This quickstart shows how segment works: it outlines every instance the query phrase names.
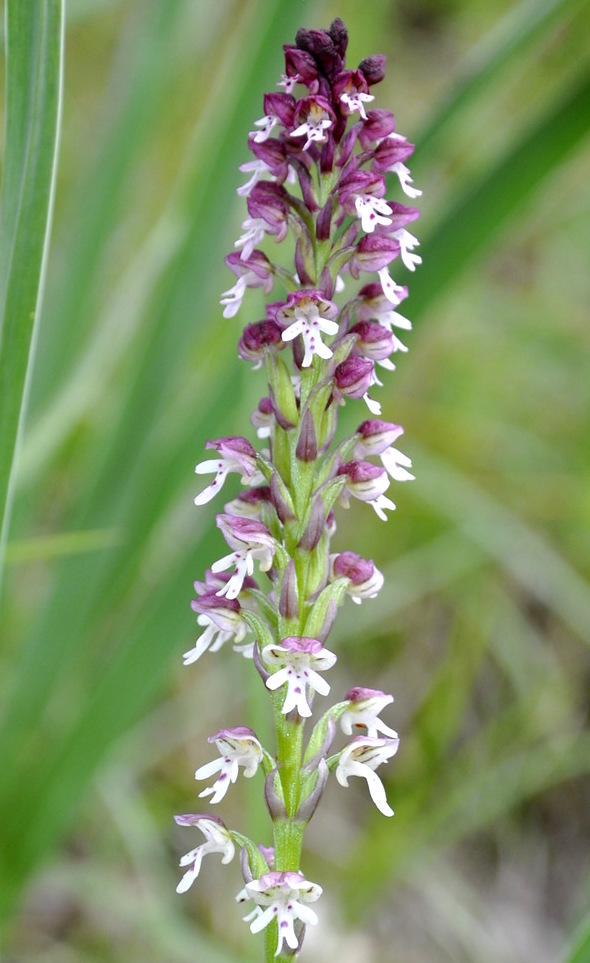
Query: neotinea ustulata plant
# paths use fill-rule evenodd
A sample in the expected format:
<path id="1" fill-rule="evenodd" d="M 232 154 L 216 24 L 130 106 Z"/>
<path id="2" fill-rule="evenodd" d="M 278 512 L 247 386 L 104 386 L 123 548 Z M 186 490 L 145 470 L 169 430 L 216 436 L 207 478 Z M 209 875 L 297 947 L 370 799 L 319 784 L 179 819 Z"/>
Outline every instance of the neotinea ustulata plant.
<path id="1" fill-rule="evenodd" d="M 197 465 L 196 472 L 215 476 L 194 500 L 200 507 L 217 496 L 229 472 L 239 473 L 244 489 L 215 519 L 229 550 L 195 583 L 196 599 L 191 603 L 203 632 L 183 660 L 187 666 L 230 642 L 248 670 L 258 673 L 274 719 L 277 743 L 270 751 L 246 724 L 223 728 L 209 737 L 219 756 L 196 770 L 196 779 L 214 781 L 198 795 L 217 807 L 240 773 L 251 778 L 261 766 L 265 776 L 263 798 L 272 822 L 272 841 L 257 842 L 228 827 L 216 813 L 193 813 L 176 816 L 178 825 L 196 827 L 206 839 L 179 861 L 185 872 L 177 891 L 184 894 L 199 874 L 204 855 L 217 852 L 226 864 L 239 852 L 244 884 L 236 899 L 254 906 L 245 918 L 253 934 L 266 929 L 266 959 L 292 960 L 301 947 L 305 927 L 319 921 L 313 905 L 323 891 L 301 871 L 304 830 L 318 805 L 331 774 L 345 788 L 352 776 L 365 778 L 373 802 L 385 817 L 394 815 L 376 769 L 397 753 L 398 734 L 379 718 L 394 696 L 358 684 L 312 724 L 314 711 L 330 692 L 329 673 L 338 657 L 326 644 L 339 608 L 349 598 L 357 604 L 378 594 L 384 578 L 374 564 L 351 550 L 331 551 L 337 505 L 348 509 L 351 498 L 369 504 L 383 521 L 395 506 L 386 493 L 391 483 L 413 479 L 410 460 L 394 446 L 403 427 L 378 419 L 382 409 L 372 393 L 381 373 L 394 370 L 391 354 L 407 350 L 394 331 L 411 329 L 410 321 L 396 310 L 409 292 L 393 280 L 388 267 L 398 256 L 411 271 L 422 259 L 414 252 L 418 242 L 406 226 L 418 216 L 418 209 L 386 197 L 385 173 L 396 174 L 400 190 L 412 200 L 419 195 L 406 164 L 415 147 L 397 131 L 392 112 L 374 106 L 373 88 L 385 75 L 385 57 L 367 56 L 354 71 L 346 67 L 347 27 L 337 18 L 326 31 L 299 29 L 294 44 L 285 44 L 285 72 L 276 91 L 264 94 L 264 116 L 255 122 L 247 144 L 254 158 L 240 167 L 249 180 L 237 190 L 249 208 L 241 236 L 226 260 L 237 281 L 221 298 L 225 319 L 237 315 L 247 288 L 262 287 L 267 298 L 266 317 L 244 327 L 238 347 L 240 357 L 266 373 L 267 389 L 250 419 L 265 448 L 259 451 L 240 434 L 206 442 L 214 457 Z M 339 407 L 359 398 L 369 413 L 351 436 L 336 440 Z M 287 267 L 272 260 L 268 242 L 280 243 L 292 232 L 295 261 Z M 330 752 L 338 729 L 345 747 Z"/>

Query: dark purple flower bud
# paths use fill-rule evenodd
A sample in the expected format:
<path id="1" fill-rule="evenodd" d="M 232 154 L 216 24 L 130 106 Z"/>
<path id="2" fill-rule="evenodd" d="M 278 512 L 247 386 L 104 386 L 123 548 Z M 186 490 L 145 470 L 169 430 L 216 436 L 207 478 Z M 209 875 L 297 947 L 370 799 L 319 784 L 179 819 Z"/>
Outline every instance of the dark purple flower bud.
<path id="1" fill-rule="evenodd" d="M 271 92 L 264 95 L 264 113 L 278 118 L 285 128 L 293 126 L 295 107 L 295 100 L 290 94 L 275 92 Z"/>
<path id="2" fill-rule="evenodd" d="M 367 117 L 362 126 L 359 133 L 359 139 L 364 150 L 370 150 L 375 142 L 383 139 L 395 131 L 395 119 L 393 114 L 389 111 L 381 108 L 377 109 L 373 108 L 367 112 Z"/>
<path id="3" fill-rule="evenodd" d="M 289 171 L 289 166 L 285 142 L 274 138 L 268 138 L 262 142 L 258 142 L 253 139 L 249 140 L 248 146 L 257 158 L 266 164 L 271 174 L 281 183 L 287 178 Z"/>
<path id="4" fill-rule="evenodd" d="M 399 255 L 400 251 L 399 242 L 385 235 L 375 232 L 371 234 L 363 235 L 358 244 L 349 264 L 350 273 L 357 280 L 361 271 L 370 272 L 376 272 L 385 267 Z"/>
<path id="5" fill-rule="evenodd" d="M 343 61 L 330 34 L 323 30 L 309 30 L 302 28 L 297 32 L 295 40 L 297 47 L 311 54 L 323 75 L 329 78 L 342 69 Z"/>
<path id="6" fill-rule="evenodd" d="M 318 451 L 317 438 L 313 417 L 310 410 L 307 409 L 301 421 L 299 437 L 296 448 L 296 456 L 300 461 L 307 462 L 312 462 L 316 460 Z"/>
<path id="7" fill-rule="evenodd" d="M 355 398 L 361 398 L 367 393 L 373 381 L 374 366 L 372 361 L 359 357 L 350 357 L 336 367 L 334 374 L 334 380 L 337 390 L 346 397 Z"/>
<path id="8" fill-rule="evenodd" d="M 395 163 L 403 162 L 414 153 L 415 146 L 404 138 L 394 134 L 385 138 L 374 150 L 372 169 L 380 173 L 383 173 L 390 170 Z"/>
<path id="9" fill-rule="evenodd" d="M 375 321 L 360 321 L 351 328 L 350 333 L 358 334 L 358 339 L 355 345 L 355 350 L 364 357 L 376 362 L 388 358 L 395 348 L 393 336 L 389 330 Z"/>
<path id="10" fill-rule="evenodd" d="M 288 196 L 286 191 L 281 185 L 271 182 L 261 181 L 254 186 L 247 200 L 248 211 L 253 218 L 261 220 L 265 223 L 267 232 L 276 236 L 277 243 L 283 240 L 287 232 Z"/>
<path id="11" fill-rule="evenodd" d="M 341 140 L 339 145 L 339 149 L 336 162 L 339 167 L 344 167 L 351 155 L 357 140 L 359 132 L 358 125 L 353 125 L 345 134 Z"/>
<path id="12" fill-rule="evenodd" d="M 348 31 L 343 21 L 339 18 L 335 18 L 331 24 L 328 31 L 329 34 L 332 39 L 335 48 L 340 57 L 344 60 L 348 44 Z"/>
<path id="13" fill-rule="evenodd" d="M 299 614 L 299 603 L 298 596 L 297 579 L 294 560 L 291 558 L 286 567 L 282 582 L 279 603 L 279 612 L 284 618 L 293 619 L 297 618 Z"/>
<path id="14" fill-rule="evenodd" d="M 376 419 L 367 419 L 356 429 L 360 439 L 355 447 L 355 455 L 362 458 L 380 454 L 392 445 L 404 432 L 403 426 Z"/>
<path id="15" fill-rule="evenodd" d="M 238 354 L 241 359 L 251 361 L 258 361 L 264 357 L 265 349 L 275 345 L 282 347 L 281 330 L 278 324 L 271 320 L 264 320 L 247 325 L 244 329 L 238 345 Z"/>
<path id="16" fill-rule="evenodd" d="M 378 83 L 385 77 L 386 69 L 386 59 L 385 55 L 379 54 L 375 54 L 362 60 L 358 68 L 363 74 L 368 84 L 371 85 Z"/>
<path id="17" fill-rule="evenodd" d="M 385 468 L 373 464 L 366 461 L 352 460 L 339 467 L 338 474 L 346 475 L 348 491 L 361 501 L 371 501 L 375 500 L 386 491 L 390 483 Z"/>
<path id="18" fill-rule="evenodd" d="M 327 202 L 320 212 L 319 212 L 316 224 L 316 236 L 318 240 L 326 240 L 330 238 L 332 212 L 333 208 L 333 199 L 329 198 Z"/>
<path id="19" fill-rule="evenodd" d="M 316 62 L 313 56 L 305 50 L 293 45 L 286 44 L 283 48 L 285 55 L 285 68 L 287 77 L 297 77 L 300 82 L 310 87 L 318 82 L 318 70 Z"/>

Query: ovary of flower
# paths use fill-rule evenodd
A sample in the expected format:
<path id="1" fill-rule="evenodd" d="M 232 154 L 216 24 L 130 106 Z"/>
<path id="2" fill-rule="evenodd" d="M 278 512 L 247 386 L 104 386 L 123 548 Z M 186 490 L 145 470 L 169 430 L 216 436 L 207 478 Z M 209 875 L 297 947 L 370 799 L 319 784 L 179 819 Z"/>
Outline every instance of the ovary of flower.
<path id="1" fill-rule="evenodd" d="M 230 784 L 235 783 L 238 777 L 240 765 L 244 770 L 244 776 L 251 779 L 256 773 L 263 754 L 261 745 L 252 730 L 245 727 L 221 730 L 207 740 L 215 743 L 220 753 L 220 757 L 200 767 L 195 773 L 195 779 L 206 779 L 218 772 L 220 773 L 213 786 L 208 787 L 198 794 L 200 799 L 211 795 L 210 804 L 216 804 L 222 800 L 226 794 Z"/>
<path id="2" fill-rule="evenodd" d="M 284 645 L 267 645 L 262 652 L 263 660 L 270 665 L 279 666 L 278 670 L 268 677 L 265 684 L 269 690 L 273 691 L 287 684 L 287 691 L 281 712 L 286 714 L 296 709 L 301 717 L 308 717 L 312 714 L 307 699 L 307 687 L 323 695 L 328 695 L 331 686 L 317 672 L 325 671 L 334 665 L 337 657 L 334 653 L 324 648 L 319 640 L 303 638 L 299 640 L 292 638 L 283 639 Z"/>
<path id="3" fill-rule="evenodd" d="M 372 101 L 376 98 L 374 96 L 363 92 L 357 92 L 350 94 L 345 91 L 340 96 L 340 100 L 343 102 L 350 112 L 358 111 L 363 120 L 367 120 L 367 117 L 363 102 L 367 103 Z"/>
<path id="4" fill-rule="evenodd" d="M 254 218 L 248 217 L 243 221 L 242 226 L 245 230 L 238 240 L 233 244 L 236 249 L 242 248 L 241 259 L 246 260 L 250 257 L 255 247 L 263 240 L 266 230 L 266 222 L 260 218 Z"/>
<path id="5" fill-rule="evenodd" d="M 211 815 L 189 815 L 174 817 L 179 825 L 195 825 L 202 831 L 206 838 L 206 842 L 187 853 L 181 859 L 179 864 L 181 867 L 190 866 L 176 888 L 176 893 L 183 893 L 187 891 L 199 874 L 203 857 L 208 854 L 218 852 L 222 854 L 222 863 L 227 865 L 232 859 L 235 852 L 235 847 L 230 834 L 222 821 Z"/>
<path id="6" fill-rule="evenodd" d="M 248 133 L 253 139 L 255 143 L 261 143 L 267 140 L 270 136 L 274 128 L 278 122 L 278 118 L 271 115 L 266 115 L 254 122 L 256 127 L 261 128 L 257 131 L 252 131 Z"/>
<path id="7" fill-rule="evenodd" d="M 381 813 L 387 816 L 393 816 L 393 811 L 387 801 L 384 786 L 374 770 L 383 762 L 388 761 L 397 751 L 399 744 L 399 738 L 381 738 L 365 736 L 358 736 L 341 752 L 335 774 L 338 782 L 344 787 L 348 787 L 348 778 L 352 776 L 359 776 L 366 779 L 372 800 Z"/>
<path id="8" fill-rule="evenodd" d="M 307 140 L 302 150 L 308 150 L 312 143 L 324 143 L 327 139 L 325 132 L 332 126 L 332 121 L 328 114 L 316 105 L 309 110 L 307 120 L 290 133 L 291 138 L 306 135 Z"/>
<path id="9" fill-rule="evenodd" d="M 392 222 L 388 215 L 393 211 L 384 199 L 376 197 L 372 195 L 358 195 L 355 200 L 355 206 L 357 213 L 361 219 L 361 227 L 367 233 L 372 233 L 378 224 L 385 226 L 390 225 Z"/>
<path id="10" fill-rule="evenodd" d="M 416 188 L 412 187 L 413 180 L 410 175 L 410 171 L 408 167 L 400 161 L 398 161 L 391 166 L 390 171 L 398 176 L 402 189 L 407 196 L 411 198 L 415 198 L 422 195 L 422 191 Z"/>
<path id="11" fill-rule="evenodd" d="M 297 950 L 299 942 L 294 929 L 294 922 L 296 918 L 306 925 L 315 925 L 318 921 L 317 914 L 305 904 L 317 900 L 322 894 L 321 886 L 306 880 L 300 872 L 280 872 L 272 871 L 256 880 L 246 883 L 245 890 L 246 895 L 255 901 L 258 907 L 266 907 L 252 919 L 252 913 L 245 917 L 245 921 L 251 921 L 250 930 L 254 934 L 259 932 L 276 919 L 278 926 L 278 940 L 275 956 L 280 955 L 284 942 L 292 950 Z"/>
<path id="12" fill-rule="evenodd" d="M 385 469 L 393 480 L 400 481 L 405 481 L 414 480 L 415 476 L 408 471 L 407 469 L 412 467 L 412 462 L 410 458 L 394 447 L 388 447 L 379 456 Z"/>
<path id="13" fill-rule="evenodd" d="M 282 332 L 282 341 L 290 341 L 301 334 L 303 339 L 305 351 L 301 367 L 310 367 L 315 353 L 325 360 L 331 358 L 333 353 L 329 347 L 322 342 L 321 332 L 331 336 L 336 334 L 339 329 L 338 323 L 330 319 L 321 317 L 316 304 L 310 303 L 305 309 L 295 306 L 294 311 L 295 321 Z"/>
<path id="14" fill-rule="evenodd" d="M 237 189 L 238 196 L 248 196 L 255 185 L 261 178 L 269 173 L 270 169 L 266 163 L 260 159 L 256 159 L 239 166 L 239 170 L 245 173 L 252 172 L 252 175 L 246 183 Z M 275 181 L 275 177 L 270 174 L 269 181 Z"/>
<path id="15" fill-rule="evenodd" d="M 387 726 L 378 716 L 383 709 L 394 701 L 393 696 L 378 690 L 366 689 L 361 687 L 350 690 L 346 697 L 351 702 L 340 718 L 341 729 L 345 735 L 350 735 L 360 727 L 366 728 L 366 735 L 371 738 L 378 738 L 378 732 L 398 741 L 398 733 Z"/>
<path id="16" fill-rule="evenodd" d="M 414 247 L 419 246 L 419 242 L 417 238 L 404 228 L 401 228 L 393 233 L 392 237 L 399 241 L 402 260 L 404 264 L 410 271 L 414 271 L 417 265 L 422 263 L 422 258 L 418 255 L 412 253 Z"/>
<path id="17" fill-rule="evenodd" d="M 380 279 L 383 292 L 388 301 L 395 306 L 399 305 L 405 296 L 405 290 L 403 286 L 397 285 L 390 275 L 387 266 L 377 272 Z"/>

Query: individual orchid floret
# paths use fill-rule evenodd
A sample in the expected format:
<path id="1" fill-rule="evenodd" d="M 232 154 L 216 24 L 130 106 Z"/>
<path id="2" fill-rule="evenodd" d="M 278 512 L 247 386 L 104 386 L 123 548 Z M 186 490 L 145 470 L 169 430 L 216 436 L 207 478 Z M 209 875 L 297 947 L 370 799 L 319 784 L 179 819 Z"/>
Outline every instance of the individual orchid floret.
<path id="1" fill-rule="evenodd" d="M 260 571 L 266 572 L 271 568 L 275 550 L 275 541 L 265 525 L 253 518 L 244 518 L 227 514 L 219 514 L 216 519 L 217 525 L 221 530 L 228 545 L 234 550 L 211 565 L 212 572 L 217 573 L 234 566 L 235 572 L 223 588 L 216 594 L 231 599 L 236 599 L 242 589 L 245 578 L 253 575 L 255 559 L 259 562 Z"/>
<path id="2" fill-rule="evenodd" d="M 344 699 L 349 700 L 349 705 L 340 718 L 341 729 L 345 735 L 352 735 L 354 731 L 362 727 L 366 730 L 366 735 L 372 738 L 378 738 L 378 732 L 392 739 L 398 740 L 398 734 L 383 723 L 378 717 L 385 707 L 394 701 L 393 696 L 380 691 L 362 687 L 354 687 L 348 691 Z"/>
<path id="3" fill-rule="evenodd" d="M 324 359 L 332 358 L 332 351 L 322 340 L 322 334 L 333 335 L 337 334 L 339 329 L 338 323 L 333 320 L 338 310 L 334 303 L 322 296 L 321 292 L 313 290 L 304 290 L 290 293 L 287 302 L 277 313 L 278 322 L 288 325 L 282 333 L 282 341 L 290 341 L 299 336 L 302 337 L 304 348 L 302 367 L 309 367 L 315 354 Z"/>
<path id="4" fill-rule="evenodd" d="M 403 162 L 399 161 L 392 165 L 389 169 L 391 172 L 396 174 L 400 182 L 402 189 L 406 195 L 412 199 L 422 195 L 422 191 L 411 186 L 413 182 L 409 169 Z"/>
<path id="5" fill-rule="evenodd" d="M 375 455 L 379 456 L 385 469 L 393 480 L 400 481 L 414 480 L 414 476 L 407 470 L 412 467 L 411 459 L 392 445 L 396 439 L 403 434 L 403 428 L 399 425 L 380 421 L 376 419 L 369 419 L 361 424 L 357 430 L 359 438 L 354 450 L 355 457 L 360 458 Z"/>
<path id="6" fill-rule="evenodd" d="M 340 753 L 335 773 L 337 781 L 344 787 L 348 787 L 348 779 L 352 776 L 359 776 L 366 779 L 372 800 L 381 813 L 386 816 L 393 816 L 394 812 L 388 804 L 384 787 L 375 770 L 380 764 L 389 760 L 397 752 L 399 745 L 399 738 L 381 738 L 365 736 L 357 736 Z"/>
<path id="7" fill-rule="evenodd" d="M 262 287 L 266 295 L 270 294 L 274 283 L 273 266 L 264 253 L 259 250 L 252 250 L 247 258 L 242 258 L 238 252 L 232 252 L 226 258 L 226 263 L 237 277 L 236 283 L 222 294 L 220 302 L 224 306 L 223 317 L 232 318 L 240 309 L 245 292 L 247 288 Z"/>
<path id="8" fill-rule="evenodd" d="M 241 643 L 247 634 L 249 626 L 241 616 L 241 608 L 237 600 L 222 598 L 216 593 L 207 593 L 192 601 L 191 606 L 193 610 L 200 613 L 196 621 L 205 630 L 196 642 L 193 648 L 185 653 L 183 657 L 183 665 L 189 665 L 196 661 L 207 651 L 216 652 L 228 641 L 233 638 L 236 644 Z"/>
<path id="9" fill-rule="evenodd" d="M 376 197 L 372 195 L 360 195 L 356 197 L 355 204 L 356 211 L 361 220 L 361 229 L 367 233 L 372 233 L 378 225 L 387 226 L 392 223 L 389 214 L 391 214 L 391 209 L 388 203 L 382 198 Z"/>
<path id="10" fill-rule="evenodd" d="M 407 330 L 412 330 L 412 325 L 410 320 L 394 310 L 394 306 L 389 298 L 384 293 L 381 283 L 370 283 L 361 288 L 359 293 L 360 303 L 358 309 L 359 320 L 378 320 L 380 324 L 388 328 L 397 327 Z M 396 297 L 398 305 L 409 294 L 406 286 L 396 286 Z"/>
<path id="11" fill-rule="evenodd" d="M 180 867 L 190 866 L 178 885 L 176 889 L 176 893 L 183 893 L 187 891 L 199 874 L 203 857 L 208 854 L 219 852 L 222 856 L 222 863 L 227 864 L 232 860 L 235 853 L 235 846 L 230 833 L 222 820 L 217 816 L 210 814 L 185 814 L 174 816 L 176 823 L 181 826 L 196 826 L 204 834 L 206 841 L 183 856 L 180 861 Z"/>
<path id="12" fill-rule="evenodd" d="M 239 166 L 239 170 L 245 173 L 251 173 L 251 176 L 247 182 L 236 190 L 239 196 L 248 196 L 253 188 L 264 176 L 268 175 L 273 179 L 269 166 L 261 159 L 257 158 L 256 160 L 245 163 Z"/>
<path id="13" fill-rule="evenodd" d="M 403 299 L 407 296 L 407 289 L 403 286 L 397 284 L 391 277 L 386 266 L 377 272 L 380 279 L 383 292 L 388 301 L 395 307 L 399 305 Z"/>
<path id="14" fill-rule="evenodd" d="M 260 932 L 275 919 L 278 925 L 278 941 L 275 956 L 280 954 L 285 943 L 293 952 L 299 948 L 300 942 L 294 927 L 295 921 L 299 921 L 304 925 L 316 925 L 318 921 L 317 914 L 306 904 L 317 901 L 322 893 L 322 887 L 305 879 L 302 873 L 290 871 L 284 872 L 271 871 L 258 879 L 245 883 L 245 893 L 262 910 L 252 919 L 252 913 L 245 920 L 250 921 L 250 929 L 253 934 Z M 242 898 L 243 890 L 238 898 Z"/>
<path id="15" fill-rule="evenodd" d="M 354 461 L 344 463 L 339 470 L 339 474 L 345 474 L 347 483 L 344 492 L 343 504 L 348 505 L 347 496 L 351 495 L 360 500 L 371 504 L 379 518 L 386 521 L 387 517 L 385 510 L 395 510 L 395 504 L 383 494 L 388 489 L 390 482 L 385 469 L 365 461 Z"/>
<path id="16" fill-rule="evenodd" d="M 318 673 L 330 669 L 336 662 L 336 655 L 323 647 L 322 641 L 307 637 L 287 637 L 279 644 L 266 645 L 262 652 L 262 657 L 265 663 L 279 668 L 265 680 L 267 688 L 273 691 L 286 684 L 287 692 L 281 711 L 286 714 L 296 709 L 301 717 L 308 717 L 312 714 L 308 702 L 307 693 L 308 687 L 322 695 L 328 695 L 331 686 Z"/>
<path id="17" fill-rule="evenodd" d="M 300 100 L 297 105 L 297 118 L 303 121 L 290 133 L 290 137 L 307 137 L 303 150 L 307 151 L 312 144 L 324 143 L 327 139 L 327 132 L 333 125 L 335 118 L 332 108 L 326 98 L 312 96 Z"/>
<path id="18" fill-rule="evenodd" d="M 333 85 L 333 93 L 335 98 L 339 100 L 346 115 L 358 112 L 363 120 L 367 120 L 367 114 L 364 105 L 374 100 L 374 95 L 369 94 L 367 81 L 361 72 L 357 71 L 345 71 L 336 79 Z"/>
<path id="19" fill-rule="evenodd" d="M 372 560 L 366 560 L 352 550 L 330 556 L 330 573 L 332 579 L 345 578 L 350 582 L 347 591 L 355 604 L 360 604 L 365 599 L 376 597 L 383 585 L 384 578 L 381 572 L 374 564 Z"/>
<path id="20" fill-rule="evenodd" d="M 393 237 L 400 243 L 401 257 L 403 262 L 407 269 L 411 271 L 415 270 L 416 266 L 422 263 L 422 258 L 418 255 L 413 253 L 413 249 L 420 243 L 416 237 L 404 228 L 401 228 L 393 233 Z"/>
<path id="21" fill-rule="evenodd" d="M 228 474 L 232 472 L 240 472 L 244 485 L 254 475 L 256 464 L 256 453 L 249 441 L 241 436 L 229 436 L 215 440 L 206 441 L 205 449 L 214 449 L 219 453 L 219 457 L 199 463 L 195 468 L 196 474 L 204 474 L 215 473 L 215 479 L 201 492 L 194 499 L 196 505 L 202 505 L 210 501 L 222 487 Z"/>
<path id="22" fill-rule="evenodd" d="M 257 143 L 261 143 L 268 139 L 271 136 L 272 132 L 279 121 L 277 117 L 266 113 L 262 118 L 254 122 L 255 127 L 260 128 L 256 131 L 250 131 L 249 136 Z"/>
<path id="23" fill-rule="evenodd" d="M 237 781 L 240 766 L 244 769 L 244 777 L 249 778 L 254 776 L 263 757 L 262 747 L 254 732 L 248 727 L 223 728 L 208 738 L 208 742 L 215 744 L 221 757 L 200 767 L 195 773 L 195 779 L 206 779 L 218 772 L 220 772 L 213 786 L 207 788 L 198 794 L 200 799 L 211 795 L 210 804 L 217 804 L 224 798 L 230 785 Z"/>

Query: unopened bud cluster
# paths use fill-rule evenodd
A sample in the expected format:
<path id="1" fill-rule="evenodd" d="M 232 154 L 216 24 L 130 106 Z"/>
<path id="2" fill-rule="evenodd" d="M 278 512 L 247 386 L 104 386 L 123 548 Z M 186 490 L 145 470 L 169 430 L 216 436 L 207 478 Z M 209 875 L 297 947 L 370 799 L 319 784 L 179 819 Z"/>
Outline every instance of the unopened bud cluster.
<path id="1" fill-rule="evenodd" d="M 365 778 L 372 801 L 385 816 L 394 815 L 376 769 L 397 752 L 399 737 L 379 717 L 393 696 L 359 685 L 322 713 L 305 739 L 305 723 L 330 692 L 329 673 L 338 657 L 326 644 L 338 610 L 348 596 L 355 604 L 378 595 L 384 578 L 373 563 L 350 550 L 332 552 L 336 506 L 349 507 L 351 497 L 371 506 L 383 521 L 396 506 L 387 494 L 392 481 L 412 480 L 410 459 L 394 446 L 404 429 L 379 418 L 382 409 L 374 393 L 382 371 L 393 371 L 392 355 L 407 350 L 395 331 L 411 329 L 410 321 L 396 310 L 409 293 L 390 276 L 390 264 L 398 258 L 412 271 L 420 261 L 417 239 L 406 228 L 419 214 L 415 208 L 386 197 L 386 173 L 396 175 L 395 185 L 411 200 L 419 195 L 406 164 L 414 146 L 396 131 L 393 113 L 374 107 L 373 87 L 385 76 L 385 57 L 366 57 L 355 71 L 345 68 L 347 30 L 339 19 L 326 30 L 299 30 L 294 45 L 285 45 L 285 72 L 276 91 L 264 95 L 264 116 L 255 122 L 247 143 L 254 158 L 240 168 L 249 178 L 238 191 L 248 205 L 242 233 L 226 260 L 237 281 L 221 298 L 224 318 L 236 316 L 248 288 L 261 287 L 268 298 L 265 317 L 244 327 L 237 347 L 241 358 L 266 372 L 267 389 L 250 418 L 263 447 L 260 451 L 241 435 L 206 442 L 214 457 L 197 464 L 196 473 L 214 476 L 194 500 L 200 506 L 216 497 L 230 472 L 240 476 L 243 488 L 215 519 L 228 549 L 195 584 L 193 607 L 202 633 L 184 659 L 186 665 L 229 644 L 259 676 L 275 718 L 276 745 L 266 749 L 248 725 L 223 728 L 208 738 L 218 755 L 196 770 L 196 779 L 210 782 L 199 796 L 216 806 L 241 773 L 249 779 L 261 768 L 264 774 L 264 801 L 272 822 L 272 846 L 249 839 L 209 812 L 176 816 L 179 826 L 196 826 L 206 839 L 180 861 L 186 870 L 177 890 L 184 893 L 199 873 L 203 856 L 217 851 L 225 864 L 239 851 L 244 884 L 236 899 L 254 904 L 246 919 L 253 933 L 267 928 L 267 957 L 292 958 L 301 947 L 305 925 L 318 922 L 311 904 L 321 896 L 321 886 L 306 879 L 300 868 L 303 833 L 318 804 L 331 773 L 344 788 L 352 775 Z M 361 398 L 368 411 L 354 434 L 338 441 L 336 432 L 340 405 Z M 295 262 L 287 268 L 258 246 L 279 243 L 291 236 Z M 331 753 L 338 727 L 345 746 Z"/>

